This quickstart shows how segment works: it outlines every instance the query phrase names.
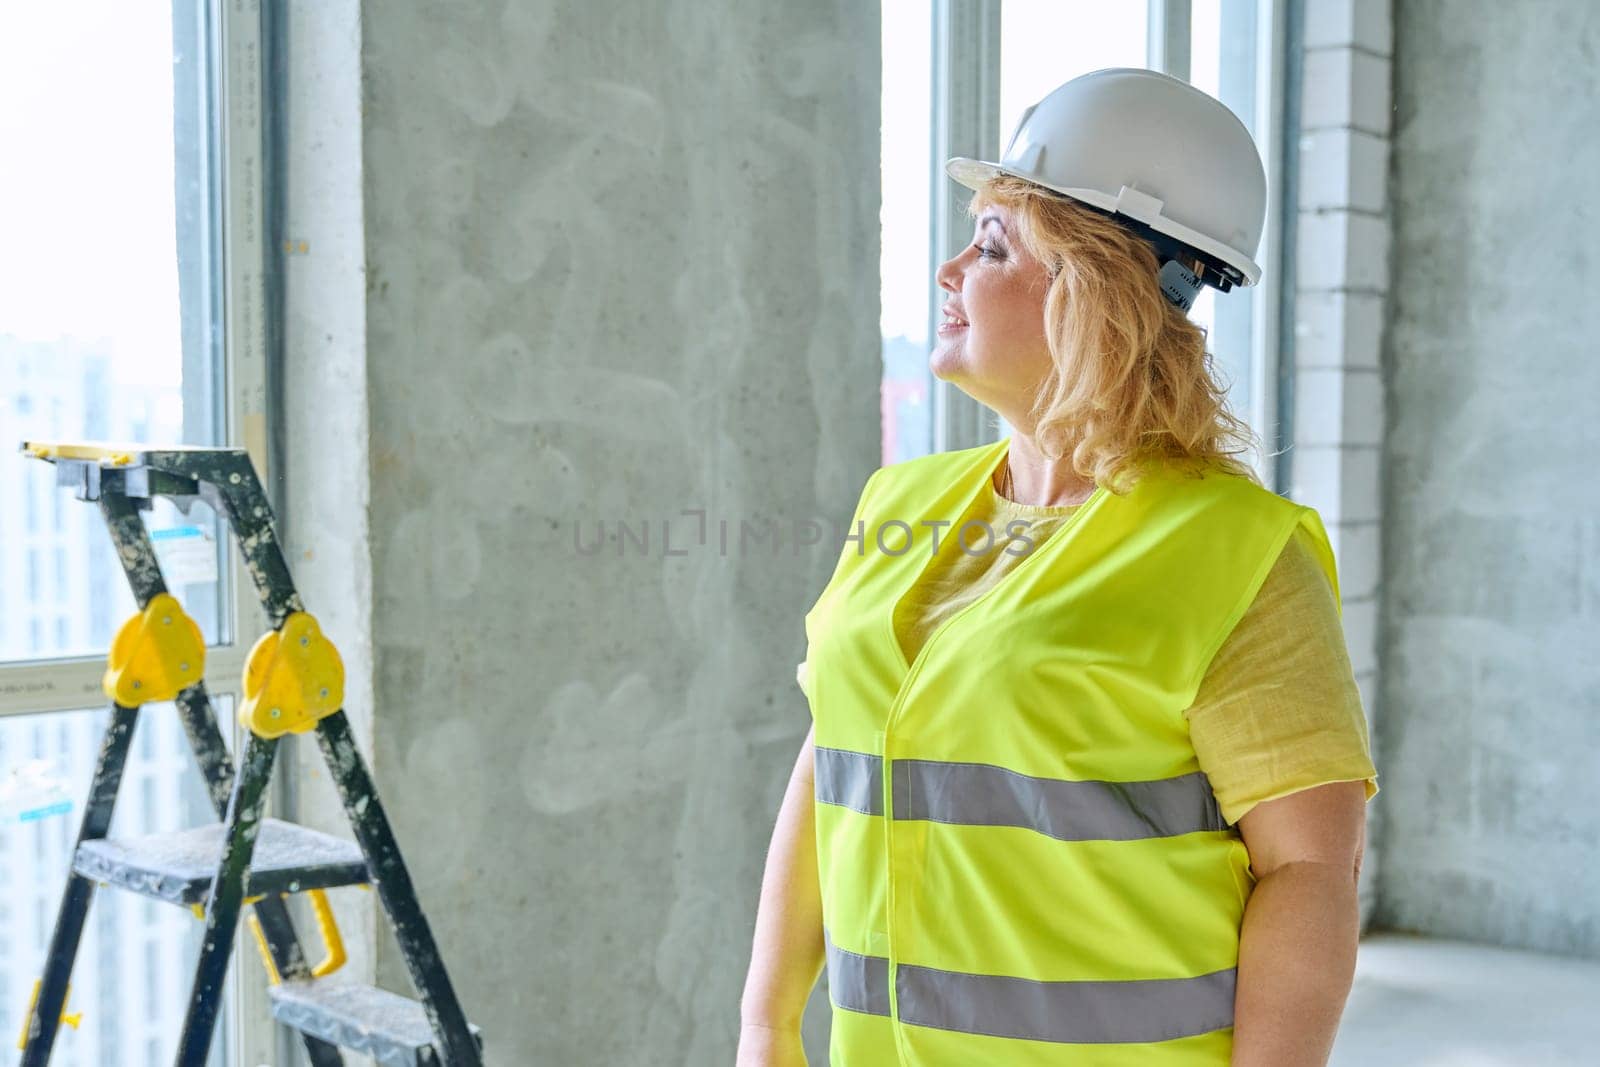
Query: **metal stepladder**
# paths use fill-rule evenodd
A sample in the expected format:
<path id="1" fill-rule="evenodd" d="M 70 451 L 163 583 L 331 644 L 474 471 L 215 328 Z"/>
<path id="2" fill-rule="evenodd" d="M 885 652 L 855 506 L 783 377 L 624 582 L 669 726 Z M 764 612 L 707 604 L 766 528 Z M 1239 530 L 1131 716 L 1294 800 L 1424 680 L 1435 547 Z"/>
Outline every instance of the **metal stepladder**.
<path id="1" fill-rule="evenodd" d="M 393 833 L 342 709 L 343 669 L 336 649 L 304 610 L 276 536 L 270 505 L 244 449 L 113 447 L 24 442 L 24 453 L 54 463 L 58 486 L 71 486 L 79 499 L 98 503 L 139 610 L 115 636 L 104 681 L 111 708 L 60 909 L 20 1045 L 22 1067 L 45 1067 L 63 1016 L 67 986 L 96 883 L 188 906 L 205 919 L 205 929 L 175 1063 L 180 1067 L 201 1067 L 207 1058 L 241 910 L 252 906 L 251 924 L 273 983 L 269 990 L 274 1018 L 297 1031 L 313 1067 L 343 1064 L 340 1047 L 370 1055 L 383 1065 L 480 1067 L 482 1036 L 466 1019 L 419 903 Z M 204 501 L 229 522 L 271 627 L 249 654 L 240 711 L 246 739 L 237 775 L 203 681 L 204 643 L 198 627 L 168 592 L 141 513 L 158 497 Z M 120 780 L 142 705 L 172 699 L 221 822 L 171 834 L 120 840 L 107 838 Z M 325 977 L 343 958 L 322 890 L 345 885 L 372 885 L 389 917 L 419 999 Z M 262 815 L 278 742 L 285 734 L 314 732 L 355 834 L 354 843 Z M 331 958 L 313 970 L 301 948 L 284 896 L 295 891 L 310 894 Z"/>

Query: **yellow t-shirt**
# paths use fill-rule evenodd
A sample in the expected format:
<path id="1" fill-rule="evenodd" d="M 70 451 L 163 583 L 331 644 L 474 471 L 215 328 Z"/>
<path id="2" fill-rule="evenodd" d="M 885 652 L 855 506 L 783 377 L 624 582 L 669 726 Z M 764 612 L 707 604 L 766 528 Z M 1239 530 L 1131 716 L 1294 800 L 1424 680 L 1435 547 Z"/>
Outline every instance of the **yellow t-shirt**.
<path id="1" fill-rule="evenodd" d="M 1201 770 L 1206 773 L 1225 819 L 1234 824 L 1258 802 L 1335 781 L 1364 780 L 1368 800 L 1378 791 L 1366 720 L 1349 659 L 1335 597 L 1304 530 L 1297 527 L 1252 603 L 1212 660 L 1186 717 Z M 1036 551 L 1077 508 L 1021 504 L 1007 499 L 986 482 L 986 490 L 948 536 L 955 536 L 967 523 L 982 519 L 995 534 L 991 542 L 979 527 L 969 530 L 965 551 L 942 551 L 896 609 L 893 626 L 909 661 L 939 624 L 994 586 L 1026 553 L 1017 548 L 1007 551 L 1009 523 L 1026 522 L 1018 532 Z M 804 690 L 806 663 L 799 664 L 796 677 Z"/>

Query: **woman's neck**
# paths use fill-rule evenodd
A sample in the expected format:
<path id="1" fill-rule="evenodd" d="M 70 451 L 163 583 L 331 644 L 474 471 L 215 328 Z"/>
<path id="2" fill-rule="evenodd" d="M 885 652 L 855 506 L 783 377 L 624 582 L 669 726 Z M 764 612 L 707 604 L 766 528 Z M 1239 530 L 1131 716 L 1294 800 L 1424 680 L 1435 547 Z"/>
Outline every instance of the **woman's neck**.
<path id="1" fill-rule="evenodd" d="M 994 481 L 996 490 L 1003 496 L 1017 503 L 1052 507 L 1076 505 L 1086 501 L 1096 488 L 1095 482 L 1078 474 L 1072 467 L 1069 454 L 1053 461 L 1043 454 L 1030 436 L 1019 430 L 1014 430 L 1007 451 L 1007 458 L 996 473 Z"/>

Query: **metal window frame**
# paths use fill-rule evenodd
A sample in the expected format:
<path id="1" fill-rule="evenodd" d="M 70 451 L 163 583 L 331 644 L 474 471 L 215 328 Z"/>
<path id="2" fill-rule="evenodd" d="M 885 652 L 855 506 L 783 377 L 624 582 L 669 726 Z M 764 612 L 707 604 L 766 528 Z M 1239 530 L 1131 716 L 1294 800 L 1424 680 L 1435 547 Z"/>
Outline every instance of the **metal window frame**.
<path id="1" fill-rule="evenodd" d="M 1256 114 L 1262 117 L 1258 146 L 1267 164 L 1268 211 L 1261 245 L 1264 251 L 1263 276 L 1252 329 L 1253 425 L 1259 428 L 1265 453 L 1255 465 L 1267 486 L 1283 493 L 1291 428 L 1278 385 L 1284 373 L 1293 371 L 1293 283 L 1292 236 L 1297 215 L 1297 137 L 1290 134 L 1298 123 L 1298 109 L 1289 107 L 1293 84 L 1288 74 L 1290 37 L 1287 31 L 1289 0 L 1258 0 L 1256 43 Z"/>
<path id="2" fill-rule="evenodd" d="M 223 316 L 227 375 L 228 443 L 245 447 L 264 486 L 273 485 L 269 461 L 269 343 L 275 319 L 269 297 L 276 291 L 271 274 L 268 189 L 272 128 L 266 117 L 269 42 L 260 0 L 209 0 L 220 30 L 215 52 L 222 62 L 218 108 L 221 132 L 224 229 L 222 256 L 225 290 Z M 229 964 L 233 1044 L 227 1059 L 239 1065 L 278 1062 L 283 1047 L 268 999 L 268 979 L 261 967 L 241 965 L 246 951 L 240 941 Z M 243 665 L 254 635 L 266 628 L 254 599 L 240 594 L 253 587 L 241 554 L 230 547 L 230 603 L 233 626 L 225 667 L 231 674 L 227 688 L 212 690 L 216 696 L 240 696 Z M 276 796 L 270 790 L 263 815 L 276 814 Z M 235 725 L 234 751 L 244 751 L 239 728 Z"/>
<path id="3" fill-rule="evenodd" d="M 1000 148 L 999 114 L 1001 9 L 999 0 L 935 0 L 933 14 L 932 194 L 930 200 L 932 231 L 928 338 L 936 338 L 942 300 L 933 277 L 939 266 L 966 246 L 972 226 L 964 211 L 967 191 L 944 173 L 944 160 L 956 155 L 995 160 Z M 935 452 L 964 449 L 995 441 L 996 414 L 949 383 L 930 375 Z"/>
<path id="4" fill-rule="evenodd" d="M 221 231 L 211 235 L 213 280 L 221 280 L 220 293 L 213 295 L 214 325 L 220 326 L 222 442 L 247 448 L 264 482 L 269 484 L 267 357 L 270 321 L 266 197 L 268 130 L 264 118 L 266 63 L 261 0 L 205 0 L 201 11 L 206 42 L 209 163 L 218 179 L 211 187 L 220 200 L 211 216 Z M 32 660 L 0 664 L 0 718 L 79 711 L 103 706 L 104 656 Z M 225 641 L 207 649 L 205 681 L 214 698 L 240 699 L 242 673 L 248 650 L 263 626 L 255 599 L 238 595 L 252 586 L 238 551 L 229 542 L 222 582 L 226 612 L 222 621 Z M 214 1046 L 225 1062 L 241 1064 L 277 1062 L 277 1027 L 271 1018 L 262 968 L 237 966 L 244 953 L 236 953 L 231 978 L 232 1047 Z"/>
<path id="5" fill-rule="evenodd" d="M 1189 82 L 1191 71 L 1192 11 L 1190 0 L 1147 0 L 1147 67 Z"/>
<path id="6" fill-rule="evenodd" d="M 1293 460 L 1296 341 L 1297 242 L 1299 213 L 1300 102 L 1302 81 L 1303 0 L 1263 0 L 1271 13 L 1268 45 L 1271 49 L 1272 133 L 1277 140 L 1270 158 L 1277 163 L 1276 173 L 1269 175 L 1270 192 L 1279 208 L 1276 219 L 1269 219 L 1270 255 L 1275 256 L 1273 320 L 1266 334 L 1274 360 L 1273 373 L 1263 391 L 1273 395 L 1275 422 L 1273 489 L 1284 496 L 1290 493 Z"/>

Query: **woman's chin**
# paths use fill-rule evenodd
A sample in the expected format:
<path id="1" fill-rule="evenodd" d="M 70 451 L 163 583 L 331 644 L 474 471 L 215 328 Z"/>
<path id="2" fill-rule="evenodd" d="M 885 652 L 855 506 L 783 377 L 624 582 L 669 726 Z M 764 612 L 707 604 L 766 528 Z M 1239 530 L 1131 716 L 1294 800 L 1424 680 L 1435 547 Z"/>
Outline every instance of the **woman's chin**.
<path id="1" fill-rule="evenodd" d="M 929 369 L 935 378 L 946 381 L 954 381 L 960 378 L 962 368 L 961 349 L 959 345 L 953 345 L 948 342 L 940 342 L 932 351 L 929 358 Z"/>

